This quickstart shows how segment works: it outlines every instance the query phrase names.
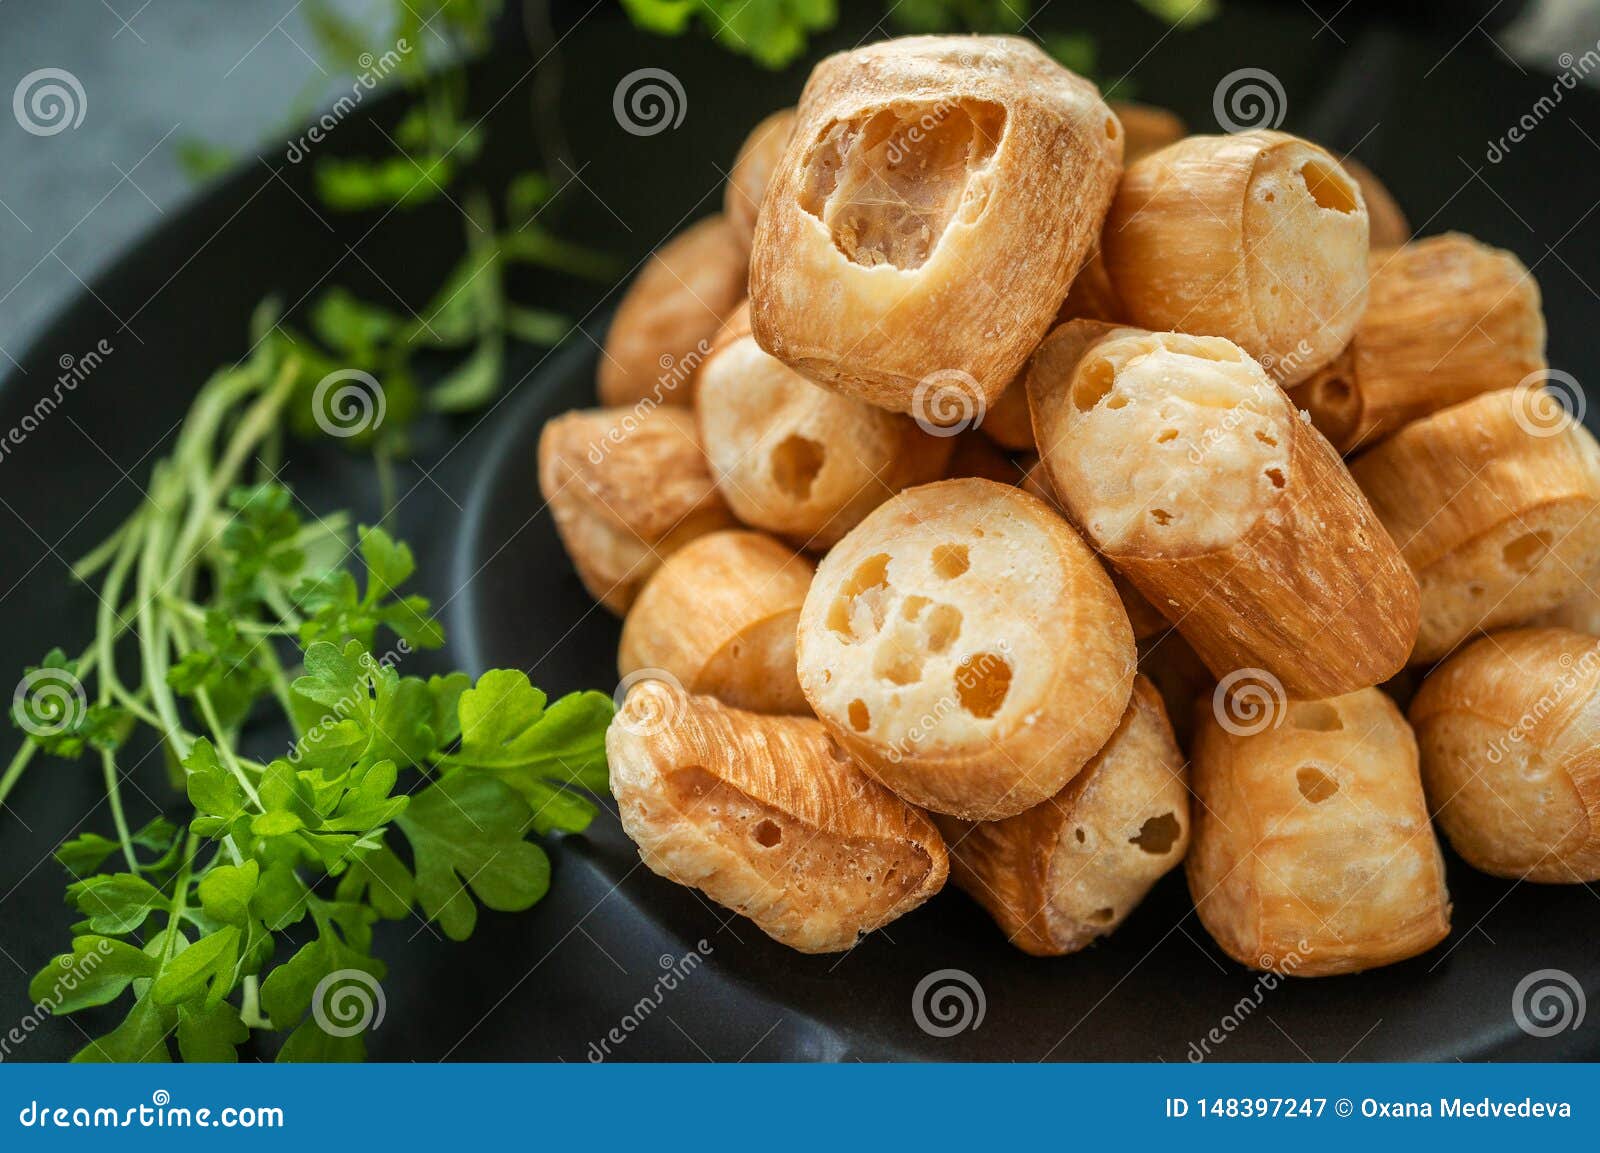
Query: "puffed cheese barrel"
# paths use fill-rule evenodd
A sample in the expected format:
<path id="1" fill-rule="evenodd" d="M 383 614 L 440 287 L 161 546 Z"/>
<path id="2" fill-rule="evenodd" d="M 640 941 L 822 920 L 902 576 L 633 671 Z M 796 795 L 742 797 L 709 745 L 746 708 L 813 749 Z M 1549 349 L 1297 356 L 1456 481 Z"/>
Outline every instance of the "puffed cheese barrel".
<path id="1" fill-rule="evenodd" d="M 735 523 L 710 474 L 691 413 L 664 407 L 640 412 L 626 408 L 571 411 L 550 421 L 542 430 L 537 450 L 539 487 L 561 539 L 587 592 L 619 616 L 627 611 L 642 584 L 671 553 L 692 539 Z"/>
<path id="2" fill-rule="evenodd" d="M 792 140 L 770 183 L 756 230 L 749 278 L 755 338 L 768 352 L 818 382 L 897 412 L 919 411 L 937 423 L 951 424 L 994 402 L 1046 330 L 1099 231 L 1121 170 L 1122 127 L 1091 83 L 1068 71 L 1027 40 L 1011 37 L 927 36 L 883 41 L 829 57 L 815 67 L 799 102 Z M 934 404 L 934 394 L 962 393 L 965 405 Z"/>
<path id="3" fill-rule="evenodd" d="M 1062 505 L 1096 548 L 1174 624 L 1217 677 L 1246 669 L 1266 670 L 1293 696 L 1314 699 L 1381 683 L 1405 664 L 1415 636 L 1418 610 L 1417 582 L 1338 456 L 1248 355 L 1226 339 L 1141 331 L 1076 320 L 1053 331 L 1029 367 L 1028 391 L 1043 464 Z"/>
<path id="4" fill-rule="evenodd" d="M 1186 871 L 1201 923 L 1228 955 L 1247 966 L 1298 976 L 1321 976 L 1360 971 L 1410 958 L 1438 944 L 1449 932 L 1450 907 L 1442 855 L 1431 826 L 1419 773 L 1417 743 L 1396 706 L 1376 687 L 1324 701 L 1290 702 L 1268 695 L 1247 713 L 1222 696 L 1200 719 L 1191 766 L 1194 820 Z"/>
<path id="5" fill-rule="evenodd" d="M 1227 337 L 1264 365 L 1281 384 L 1295 384 L 1332 360 L 1346 346 L 1365 307 L 1369 217 L 1358 185 L 1329 153 L 1305 140 L 1276 131 L 1256 130 L 1225 136 L 1189 136 L 1128 166 L 1100 239 L 1104 262 L 1126 321 L 1146 328 Z"/>
<path id="6" fill-rule="evenodd" d="M 1423 780 L 1437 821 L 1453 848 L 1473 867 L 1496 876 L 1552 883 L 1600 881 L 1600 641 L 1592 635 L 1558 627 L 1504 631 L 1478 640 L 1440 665 L 1426 680 L 1409 709 L 1420 747 Z"/>
<path id="7" fill-rule="evenodd" d="M 950 850 L 952 879 L 992 916 L 1013 945 L 1035 956 L 1061 955 L 1081 950 L 1120 925 L 1161 877 L 1181 862 L 1188 847 L 1190 823 L 1186 765 L 1157 690 L 1147 679 L 1138 677 L 1127 709 L 1116 731 L 1088 765 L 1053 797 L 1020 814 L 997 822 L 966 822 L 950 817 L 935 817 Z"/>
<path id="8" fill-rule="evenodd" d="M 752 245 L 759 209 L 774 170 L 786 149 L 792 132 L 795 113 L 793 108 L 786 108 L 770 114 L 757 124 L 743 144 L 729 172 L 724 192 L 724 215 L 741 248 L 748 253 Z"/>
<path id="9" fill-rule="evenodd" d="M 1075 531 L 1048 505 L 1016 488 L 980 479 L 959 479 L 908 489 L 876 509 L 822 559 L 801 613 L 798 643 L 799 682 L 815 713 L 871 775 L 916 805 L 969 820 L 995 820 L 1014 815 L 1059 793 L 1113 734 L 1128 704 L 1136 658 L 1131 627 L 1106 572 Z"/>
<path id="10" fill-rule="evenodd" d="M 955 438 L 927 433 L 912 419 L 818 386 L 762 350 L 751 335 L 747 309 L 741 307 L 722 330 L 696 381 L 696 412 L 702 445 L 724 500 L 743 523 L 783 536 L 801 548 L 824 550 L 832 545 L 876 506 L 903 488 L 943 478 Z"/>
<path id="11" fill-rule="evenodd" d="M 1540 389 L 1518 388 L 1486 393 L 1412 423 L 1352 462 L 1352 473 L 1417 576 L 1421 589 L 1421 620 L 1411 661 L 1424 664 L 1442 657 L 1475 631 L 1517 624 L 1576 595 L 1600 574 L 1600 449 L 1593 436 L 1562 409 L 1554 395 Z"/>
<path id="12" fill-rule="evenodd" d="M 694 223 L 662 245 L 645 264 L 622 297 L 609 326 L 597 373 L 597 389 L 602 403 L 610 407 L 640 404 L 690 406 L 694 376 L 721 324 L 745 296 L 748 255 L 726 218 L 716 215 Z"/>
<path id="13" fill-rule="evenodd" d="M 711 695 L 735 707 L 769 713 L 804 713 L 808 709 L 796 678 L 795 649 L 796 623 L 812 578 L 812 563 L 764 534 L 736 530 L 713 533 L 695 540 L 669 557 L 643 587 L 624 621 L 618 656 L 619 671 L 624 678 L 646 669 L 667 671 L 691 693 Z"/>
<path id="14" fill-rule="evenodd" d="M 775 940 L 805 954 L 852 949 L 862 937 L 923 903 L 943 886 L 948 872 L 947 852 L 931 819 L 863 774 L 813 717 L 765 716 L 730 708 L 711 698 L 693 696 L 660 680 L 634 684 L 606 734 L 607 763 L 623 829 L 638 847 L 642 862 L 656 874 L 699 890 L 718 903 L 746 917 Z"/>
<path id="15" fill-rule="evenodd" d="M 1314 424 L 1343 453 L 1370 446 L 1412 420 L 1485 392 L 1512 386 L 1545 368 L 1546 331 L 1537 283 L 1517 257 L 1459 234 L 1446 234 L 1392 249 L 1373 251 L 1367 306 L 1349 346 L 1330 364 L 1291 392 L 1292 399 L 1309 412 Z"/>
<path id="16" fill-rule="evenodd" d="M 1184 122 L 1176 113 L 1163 107 L 1133 102 L 1112 100 L 1109 105 L 1124 129 L 1124 161 L 1128 165 L 1183 138 L 1187 131 Z"/>

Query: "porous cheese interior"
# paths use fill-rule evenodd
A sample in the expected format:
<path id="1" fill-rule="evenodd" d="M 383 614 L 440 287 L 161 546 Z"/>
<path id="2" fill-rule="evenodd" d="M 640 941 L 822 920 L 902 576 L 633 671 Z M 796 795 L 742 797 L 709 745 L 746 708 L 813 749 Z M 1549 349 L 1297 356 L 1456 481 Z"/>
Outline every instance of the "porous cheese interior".
<path id="1" fill-rule="evenodd" d="M 1004 133 L 1007 113 L 1001 105 L 979 99 L 905 103 L 828 127 L 813 147 L 800 199 L 802 209 L 826 225 L 838 251 L 855 264 L 870 267 L 890 266 L 907 271 L 918 269 L 927 261 L 952 220 L 975 221 L 987 204 L 990 183 L 981 174 L 990 165 Z"/>
<path id="2" fill-rule="evenodd" d="M 1242 536 L 1283 494 L 1289 475 L 1290 420 L 1296 419 L 1285 397 L 1251 358 L 1226 339 L 1165 333 L 1114 338 L 1094 347 L 1076 369 L 1066 402 L 1070 410 L 1063 443 L 1051 451 L 1052 468 L 1065 475 L 1063 491 L 1077 518 L 1102 549 L 1171 557 L 1224 549 Z"/>
<path id="3" fill-rule="evenodd" d="M 1324 360 L 1317 331 L 1359 306 L 1364 299 L 1367 274 L 1368 229 L 1364 205 L 1356 182 L 1323 151 L 1295 141 L 1265 150 L 1257 160 L 1246 193 L 1244 212 L 1245 267 L 1255 323 L 1282 364 L 1283 376 L 1300 376 L 1291 360 L 1306 361 L 1305 368 Z"/>
<path id="4" fill-rule="evenodd" d="M 1058 682 L 1077 636 L 1102 627 L 1103 604 L 1078 589 L 1078 572 L 1066 569 L 1057 553 L 1058 543 L 1031 519 L 985 501 L 950 516 L 910 523 L 877 550 L 855 558 L 833 590 L 816 639 L 820 707 L 866 739 L 888 747 L 893 757 L 933 758 L 983 749 L 1029 720 L 1047 693 L 1102 691 L 1080 683 L 1070 689 Z"/>

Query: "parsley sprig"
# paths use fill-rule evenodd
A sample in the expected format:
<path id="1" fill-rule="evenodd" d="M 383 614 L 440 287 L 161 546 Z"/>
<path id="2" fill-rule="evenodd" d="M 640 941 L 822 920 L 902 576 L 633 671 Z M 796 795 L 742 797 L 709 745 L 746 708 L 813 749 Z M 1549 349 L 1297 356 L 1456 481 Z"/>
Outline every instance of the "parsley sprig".
<path id="1" fill-rule="evenodd" d="M 71 877 L 65 897 L 78 916 L 69 950 L 44 965 L 30 985 L 32 999 L 60 1014 L 127 1000 L 123 1022 L 82 1047 L 76 1060 L 169 1061 L 171 1038 L 185 1060 L 231 1060 L 253 1033 L 283 1032 L 279 1060 L 359 1060 L 364 1042 L 318 1023 L 317 997 L 324 980 L 354 971 L 381 981 L 387 970 L 372 948 L 376 922 L 419 915 L 456 940 L 472 934 L 480 905 L 501 912 L 527 909 L 548 891 L 551 864 L 532 835 L 583 830 L 598 811 L 586 793 L 605 790 L 603 735 L 613 710 L 609 696 L 589 691 L 551 702 L 518 670 L 422 677 L 399 671 L 406 658 L 445 639 L 427 598 L 406 589 L 416 566 L 411 550 L 379 527 L 352 527 L 348 515 L 312 515 L 274 475 L 302 367 L 269 341 L 248 362 L 218 373 L 198 394 L 171 455 L 155 465 L 144 501 L 75 571 L 98 586 L 95 641 L 75 659 L 55 650 L 37 668 L 78 685 L 83 696 L 26 725 L 27 737 L 0 782 L 1 802 L 37 754 L 100 760 L 113 836 L 85 830 L 55 851 Z M 191 810 L 130 829 L 121 796 L 129 738 L 152 729 Z M 262 753 L 257 735 L 274 712 L 293 740 L 278 756 Z"/>
<path id="2" fill-rule="evenodd" d="M 810 38 L 835 26 L 839 13 L 838 0 L 621 0 L 635 27 L 657 34 L 672 36 L 683 35 L 696 20 L 724 47 L 773 70 L 788 66 L 806 52 Z M 972 32 L 1025 34 L 1037 9 L 1032 0 L 884 0 L 885 17 L 895 28 L 914 33 Z M 1176 26 L 1196 25 L 1216 16 L 1219 0 L 1134 0 L 1141 7 L 1164 22 Z M 1066 42 L 1048 36 L 1046 46 L 1052 50 L 1069 42 L 1071 51 L 1082 59 L 1082 36 Z"/>

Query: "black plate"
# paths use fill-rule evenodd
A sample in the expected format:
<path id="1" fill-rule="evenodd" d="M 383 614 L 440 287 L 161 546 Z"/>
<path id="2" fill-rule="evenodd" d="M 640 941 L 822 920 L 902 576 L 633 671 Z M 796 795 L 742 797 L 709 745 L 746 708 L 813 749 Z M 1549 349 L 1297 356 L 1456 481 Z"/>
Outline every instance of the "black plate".
<path id="1" fill-rule="evenodd" d="M 376 1059 L 719 1059 L 848 1058 L 1185 1060 L 1205 1038 L 1217 1059 L 1555 1058 L 1600 1055 L 1600 1031 L 1591 1025 L 1541 1041 L 1522 1034 L 1511 1017 L 1512 990 L 1526 973 L 1556 967 L 1600 989 L 1600 900 L 1591 888 L 1509 885 L 1449 862 L 1456 930 L 1430 955 L 1367 975 L 1266 987 L 1220 955 L 1195 920 L 1180 877 L 1169 877 L 1114 936 L 1077 957 L 1036 961 L 1011 950 L 975 906 L 952 890 L 840 958 L 799 957 L 692 893 L 648 874 L 609 813 L 586 835 L 555 847 L 557 879 L 547 900 L 526 915 L 484 915 L 470 944 L 448 943 L 419 921 L 381 926 L 378 949 L 390 962 L 387 1018 L 369 1043 Z M 57 413 L 0 461 L 0 492 L 13 524 L 0 538 L 0 591 L 14 672 L 55 643 L 71 649 L 87 641 L 93 598 L 65 582 L 68 561 L 124 516 L 199 380 L 241 351 L 250 308 L 270 291 L 295 304 L 320 283 L 340 282 L 377 301 L 420 304 L 456 253 L 434 238 L 457 235 L 451 206 L 353 218 L 318 211 L 304 171 L 272 153 L 241 171 L 139 245 L 48 330 L 0 392 L 0 429 L 16 426 L 58 374 L 57 361 L 108 340 L 114 351 Z M 1318 133 L 1381 171 L 1423 233 L 1461 229 L 1518 252 L 1535 270 L 1545 294 L 1552 364 L 1585 377 L 1600 333 L 1593 192 L 1600 121 L 1591 92 L 1567 92 L 1561 109 L 1494 165 L 1484 152 L 1551 87 L 1549 77 L 1523 76 L 1480 37 L 1435 37 L 1343 22 L 1333 36 L 1293 5 L 1270 10 L 1233 2 L 1218 23 L 1157 42 L 1161 30 L 1125 4 L 1074 17 L 1099 28 L 1104 71 L 1132 70 L 1140 98 L 1178 108 L 1196 130 L 1212 130 L 1212 89 L 1234 68 L 1270 66 L 1288 95 L 1287 129 Z M 594 343 L 578 335 L 550 356 L 527 349 L 509 367 L 506 397 L 491 413 L 426 429 L 417 463 L 403 466 L 398 528 L 423 558 L 422 584 L 444 608 L 453 664 L 523 667 L 550 692 L 613 685 L 617 623 L 584 595 L 538 505 L 532 450 L 544 419 L 592 400 Z M 718 207 L 721 172 L 750 124 L 794 96 L 804 73 L 762 74 L 698 39 L 655 41 L 598 18 L 579 26 L 562 44 L 566 78 L 561 117 L 579 175 L 556 201 L 561 229 L 638 258 L 685 221 Z M 4 926 L 0 1021 L 23 1017 L 25 977 L 63 946 L 69 921 L 51 848 L 80 829 L 106 826 L 95 771 L 85 764 L 37 763 L 0 819 L 0 913 Z M 489 181 L 537 164 L 526 125 L 530 58 L 511 47 L 474 69 L 474 91 L 490 118 Z M 612 89 L 628 71 L 667 67 L 684 84 L 689 108 L 682 128 L 644 139 L 623 132 L 612 117 Z M 311 505 L 374 512 L 371 469 L 323 444 L 298 448 L 288 476 Z M 943 1039 L 923 1031 L 912 1012 L 913 989 L 935 969 L 962 969 L 983 987 L 987 1010 L 980 1027 Z M 546 277 L 524 293 L 572 312 L 596 340 L 614 295 Z M 136 822 L 177 802 L 154 755 L 137 769 L 128 805 Z M 63 1058 L 83 1043 L 76 1025 L 58 1020 L 34 1033 L 12 1058 Z M 355 117 L 338 127 L 330 151 L 381 150 L 375 125 Z M 658 979 L 694 949 L 704 961 L 658 996 Z M 826 47 L 844 46 L 871 32 L 864 24 L 835 34 Z"/>

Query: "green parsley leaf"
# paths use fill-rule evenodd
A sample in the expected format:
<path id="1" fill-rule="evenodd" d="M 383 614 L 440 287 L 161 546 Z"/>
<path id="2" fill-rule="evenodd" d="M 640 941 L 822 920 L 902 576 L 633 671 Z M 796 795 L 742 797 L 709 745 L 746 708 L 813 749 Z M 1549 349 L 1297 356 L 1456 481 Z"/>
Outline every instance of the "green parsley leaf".
<path id="1" fill-rule="evenodd" d="M 166 903 L 161 893 L 140 877 L 131 873 L 90 876 L 67 887 L 67 901 L 88 918 L 88 926 L 94 933 L 117 935 L 125 934 L 138 929 L 152 912 Z"/>
<path id="2" fill-rule="evenodd" d="M 136 947 L 109 937 L 91 934 L 75 937 L 72 942 L 72 953 L 57 956 L 34 976 L 28 987 L 28 997 L 33 1004 L 49 1007 L 51 1014 L 63 1014 L 110 1003 L 123 993 L 135 979 L 154 977 L 158 967 L 157 961 Z"/>
<path id="3" fill-rule="evenodd" d="M 301 629 L 301 642 L 309 647 L 321 642 L 340 643 L 352 640 L 371 650 L 377 629 L 382 625 L 414 647 L 432 649 L 442 646 L 444 633 L 432 615 L 429 600 L 418 595 L 395 596 L 396 587 L 410 577 L 414 565 L 409 548 L 397 544 L 379 528 L 361 528 L 360 549 L 369 569 L 365 591 L 360 593 L 350 572 L 341 570 L 302 584 L 294 598 L 310 616 Z"/>
<path id="4" fill-rule="evenodd" d="M 542 778 L 598 790 L 606 788 L 604 733 L 615 710 L 610 697 L 597 692 L 570 694 L 546 708 L 546 694 L 531 685 L 525 673 L 514 670 L 489 670 L 479 680 L 475 688 L 463 694 L 459 704 L 462 732 L 459 750 L 445 759 L 449 763 L 496 771 L 514 784 Z"/>
<path id="5" fill-rule="evenodd" d="M 232 1063 L 238 1061 L 237 1046 L 249 1038 L 249 1029 L 243 1024 L 238 1009 L 224 1000 L 214 1005 L 186 1003 L 178 1009 L 177 1039 L 181 1056 L 188 1062 Z"/>
<path id="6" fill-rule="evenodd" d="M 77 878 L 97 871 L 108 857 L 119 851 L 119 843 L 92 832 L 86 832 L 60 845 L 53 854 L 58 862 Z"/>
<path id="7" fill-rule="evenodd" d="M 152 984 L 150 995 L 160 1006 L 174 1006 L 203 996 L 205 1008 L 215 1007 L 232 988 L 235 982 L 241 934 L 237 927 L 230 925 L 216 932 L 202 937 L 168 962 Z"/>
<path id="8" fill-rule="evenodd" d="M 533 817 L 526 803 L 508 786 L 490 775 L 457 769 L 413 796 L 409 807 L 396 821 L 411 843 L 415 862 L 415 892 L 425 914 L 439 923 L 447 937 L 465 941 L 475 928 L 477 912 L 467 888 L 487 907 L 499 911 L 519 911 L 533 906 L 549 888 L 549 861 L 542 849 L 522 839 Z"/>
<path id="9" fill-rule="evenodd" d="M 160 1005 L 147 996 L 137 1000 L 122 1023 L 103 1037 L 91 1041 L 73 1056 L 72 1062 L 170 1063 L 171 1059 L 165 1038 L 177 1022 L 177 1011 Z"/>
<path id="10" fill-rule="evenodd" d="M 685 31 L 692 16 L 697 15 L 718 41 L 736 53 L 750 56 L 767 68 L 782 68 L 804 52 L 809 34 L 831 27 L 838 17 L 834 0 L 623 0 L 623 7 L 638 28 L 661 35 L 678 35 Z"/>
<path id="11" fill-rule="evenodd" d="M 131 717 L 120 707 L 97 703 L 90 705 L 82 684 L 78 662 L 68 659 L 60 648 L 55 648 L 36 666 L 28 666 L 11 709 L 12 724 L 27 734 L 27 739 L 51 755 L 74 760 L 88 747 L 115 750 L 125 739 L 131 725 Z"/>

